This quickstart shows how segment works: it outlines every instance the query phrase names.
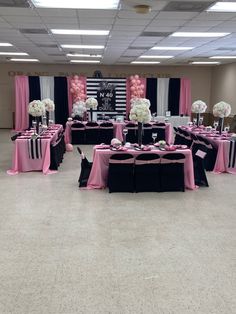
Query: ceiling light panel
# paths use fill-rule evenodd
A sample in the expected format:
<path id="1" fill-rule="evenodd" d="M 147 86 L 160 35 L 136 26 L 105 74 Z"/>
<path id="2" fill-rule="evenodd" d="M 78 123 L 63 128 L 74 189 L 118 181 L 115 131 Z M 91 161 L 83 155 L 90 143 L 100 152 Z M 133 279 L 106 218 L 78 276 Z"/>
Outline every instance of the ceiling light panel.
<path id="1" fill-rule="evenodd" d="M 82 45 L 66 44 L 62 44 L 61 46 L 62 48 L 75 49 L 104 49 L 104 46 L 102 45 Z"/>
<path id="2" fill-rule="evenodd" d="M 206 11 L 211 12 L 236 12 L 236 3 L 234 2 L 216 2 L 216 3 L 209 7 Z"/>
<path id="3" fill-rule="evenodd" d="M 109 34 L 109 30 L 81 30 L 63 29 L 51 29 L 51 31 L 53 34 L 66 35 L 92 35 L 101 36 L 105 36 Z"/>
<path id="4" fill-rule="evenodd" d="M 32 0 L 33 4 L 37 7 L 42 8 L 58 8 L 77 9 L 117 9 L 119 4 L 119 0 L 67 0 Z"/>
<path id="5" fill-rule="evenodd" d="M 29 53 L 17 52 L 0 52 L 0 55 L 13 56 L 27 56 L 28 54 Z"/>
<path id="6" fill-rule="evenodd" d="M 39 62 L 39 60 L 37 59 L 23 59 L 15 58 L 11 58 L 10 61 L 23 62 Z"/>
<path id="7" fill-rule="evenodd" d="M 0 41 L 0 47 L 7 47 L 14 46 L 12 44 L 3 42 L 1 43 Z"/>
<path id="8" fill-rule="evenodd" d="M 236 56 L 231 56 L 227 55 L 229 56 L 213 56 L 209 58 L 211 59 L 236 59 Z"/>
<path id="9" fill-rule="evenodd" d="M 216 62 L 212 61 L 213 62 L 209 61 L 194 61 L 192 62 L 191 63 L 191 64 L 200 65 L 215 65 L 220 64 L 220 62 Z"/>
<path id="10" fill-rule="evenodd" d="M 172 34 L 171 35 L 171 36 L 176 37 L 191 37 L 189 38 L 196 37 L 221 37 L 229 35 L 231 33 L 225 32 L 176 32 Z"/>

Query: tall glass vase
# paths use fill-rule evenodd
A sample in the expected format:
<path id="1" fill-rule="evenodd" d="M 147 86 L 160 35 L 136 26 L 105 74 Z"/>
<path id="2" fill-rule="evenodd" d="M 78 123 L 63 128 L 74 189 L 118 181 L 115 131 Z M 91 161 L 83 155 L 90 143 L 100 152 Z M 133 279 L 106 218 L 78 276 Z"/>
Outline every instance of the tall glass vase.
<path id="1" fill-rule="evenodd" d="M 200 113 L 197 113 L 197 121 L 196 124 L 198 128 L 200 124 Z"/>
<path id="2" fill-rule="evenodd" d="M 93 110 L 94 109 L 90 108 L 90 120 L 93 121 Z"/>
<path id="3" fill-rule="evenodd" d="M 46 123 L 48 127 L 49 125 L 49 111 L 46 111 Z"/>
<path id="4" fill-rule="evenodd" d="M 224 128 L 224 116 L 223 118 L 219 118 L 219 134 L 222 134 L 222 132 Z"/>
<path id="5" fill-rule="evenodd" d="M 140 122 L 138 122 L 138 144 L 141 149 L 142 141 L 142 132 L 143 124 Z"/>

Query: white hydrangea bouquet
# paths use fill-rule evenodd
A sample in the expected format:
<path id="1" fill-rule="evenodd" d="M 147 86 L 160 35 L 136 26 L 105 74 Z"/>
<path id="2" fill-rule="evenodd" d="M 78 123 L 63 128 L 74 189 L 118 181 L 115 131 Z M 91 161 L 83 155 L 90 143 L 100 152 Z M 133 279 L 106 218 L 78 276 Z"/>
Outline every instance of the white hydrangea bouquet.
<path id="1" fill-rule="evenodd" d="M 89 98 L 88 98 L 85 103 L 86 106 L 89 110 L 90 108 L 90 118 L 92 122 L 93 119 L 93 110 L 96 110 L 98 105 L 97 99 L 95 98 L 91 98 L 93 97 Z"/>
<path id="2" fill-rule="evenodd" d="M 131 101 L 131 107 L 130 114 L 129 116 L 130 120 L 138 122 L 138 143 L 141 148 L 142 144 L 142 129 L 143 123 L 147 123 L 150 122 L 151 118 L 151 113 L 149 108 L 150 106 L 150 102 L 148 99 L 144 98 L 136 98 Z"/>
<path id="3" fill-rule="evenodd" d="M 227 117 L 230 115 L 231 111 L 231 106 L 227 103 L 223 101 L 220 101 L 220 102 L 214 105 L 213 108 L 213 115 L 216 117 L 222 118 Z"/>
<path id="4" fill-rule="evenodd" d="M 192 105 L 191 110 L 194 113 L 204 113 L 206 111 L 207 107 L 206 103 L 200 100 L 195 100 L 197 101 L 194 101 Z"/>
<path id="5" fill-rule="evenodd" d="M 133 99 L 131 102 L 131 109 L 130 114 L 129 116 L 130 120 L 139 122 L 140 123 L 146 123 L 150 122 L 151 118 L 151 113 L 149 109 L 150 105 L 150 101 L 148 99 L 142 98 L 136 98 L 138 99 Z"/>
<path id="6" fill-rule="evenodd" d="M 84 101 L 77 101 L 77 102 L 73 104 L 72 114 L 71 115 L 73 118 L 77 116 L 82 117 L 84 116 L 84 114 L 87 110 L 86 106 Z"/>
<path id="7" fill-rule="evenodd" d="M 55 110 L 55 106 L 54 102 L 50 99 L 48 98 L 46 98 L 42 100 L 42 102 L 45 106 L 45 110 L 48 112 L 53 112 Z"/>
<path id="8" fill-rule="evenodd" d="M 96 98 L 91 98 L 93 97 L 89 98 L 88 98 L 85 103 L 87 108 L 90 109 L 96 110 L 97 109 L 98 103 Z"/>
<path id="9" fill-rule="evenodd" d="M 33 100 L 33 101 L 29 103 L 28 108 L 28 113 L 34 117 L 39 117 L 45 114 L 45 106 L 43 102 L 39 100 Z"/>

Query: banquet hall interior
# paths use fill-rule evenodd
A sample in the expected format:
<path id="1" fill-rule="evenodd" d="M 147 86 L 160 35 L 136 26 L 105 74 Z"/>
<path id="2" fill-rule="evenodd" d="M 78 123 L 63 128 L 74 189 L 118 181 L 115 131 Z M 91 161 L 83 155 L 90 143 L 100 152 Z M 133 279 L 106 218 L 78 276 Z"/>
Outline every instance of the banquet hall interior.
<path id="1" fill-rule="evenodd" d="M 236 314 L 236 203 L 235 199 L 236 169 L 236 1 L 113 0 L 0 0 L 0 261 L 0 314 L 232 314 Z"/>

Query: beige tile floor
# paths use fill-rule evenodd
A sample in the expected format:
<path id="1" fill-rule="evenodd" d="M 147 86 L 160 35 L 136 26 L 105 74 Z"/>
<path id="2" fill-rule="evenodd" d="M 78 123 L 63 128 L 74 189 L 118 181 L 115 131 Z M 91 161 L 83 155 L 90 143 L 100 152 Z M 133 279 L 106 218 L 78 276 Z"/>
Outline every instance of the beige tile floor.
<path id="1" fill-rule="evenodd" d="M 109 194 L 106 190 L 82 191 L 78 190 L 77 181 L 80 169 L 80 160 L 76 152 L 66 154 L 58 174 L 45 176 L 41 173 L 26 173 L 15 176 L 8 176 L 5 171 L 10 167 L 12 145 L 9 131 L 0 131 L 0 314 L 109 314 L 236 314 L 236 308 L 236 176 L 224 174 L 220 175 L 208 174 L 210 187 L 192 191 L 173 193 L 147 193 L 131 194 L 119 193 Z M 85 150 L 90 158 L 93 150 L 88 145 Z"/>

